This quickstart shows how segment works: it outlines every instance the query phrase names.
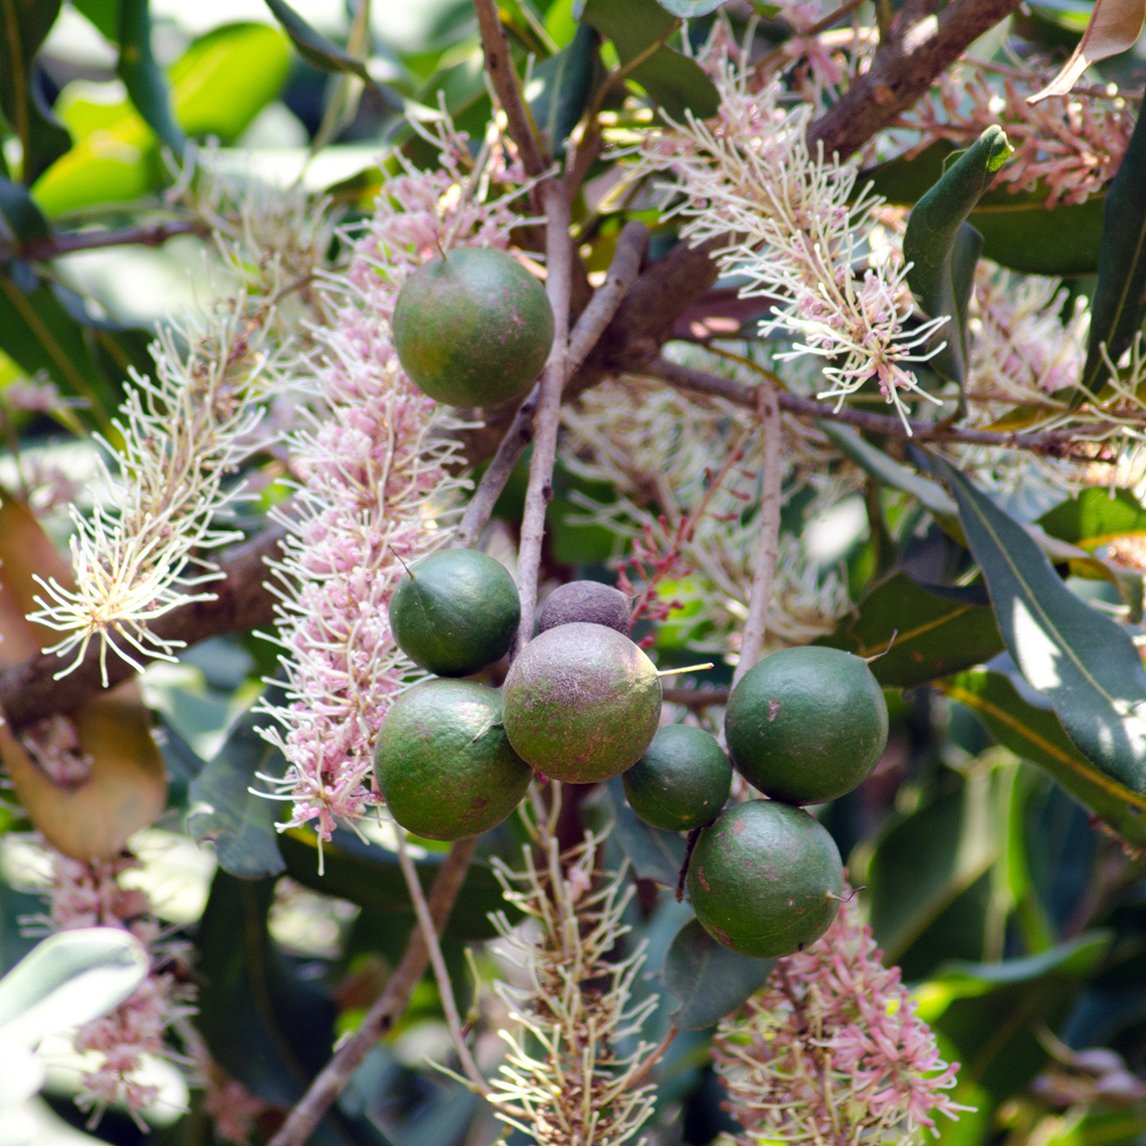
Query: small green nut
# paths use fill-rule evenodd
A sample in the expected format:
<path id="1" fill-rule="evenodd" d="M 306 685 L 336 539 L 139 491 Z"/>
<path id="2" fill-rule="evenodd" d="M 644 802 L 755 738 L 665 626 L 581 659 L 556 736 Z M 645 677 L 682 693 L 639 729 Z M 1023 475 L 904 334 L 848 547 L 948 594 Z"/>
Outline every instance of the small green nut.
<path id="1" fill-rule="evenodd" d="M 413 662 L 439 676 L 456 677 L 471 675 L 498 660 L 508 651 L 521 621 L 520 599 L 514 581 L 505 568 L 493 558 L 475 549 L 448 549 L 428 556 L 417 562 L 400 580 L 389 602 L 389 621 L 396 643 Z"/>
<path id="2" fill-rule="evenodd" d="M 646 752 L 622 777 L 627 800 L 635 813 L 653 827 L 671 831 L 686 831 L 708 824 L 722 809 L 730 794 L 732 769 L 728 758 L 714 737 L 704 730 L 690 725 L 674 724 L 659 728 Z"/>

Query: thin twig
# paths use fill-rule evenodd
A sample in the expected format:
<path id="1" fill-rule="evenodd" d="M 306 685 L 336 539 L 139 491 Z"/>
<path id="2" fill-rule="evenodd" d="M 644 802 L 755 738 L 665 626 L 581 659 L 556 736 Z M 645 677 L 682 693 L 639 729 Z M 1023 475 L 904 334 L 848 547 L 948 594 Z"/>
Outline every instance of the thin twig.
<path id="1" fill-rule="evenodd" d="M 548 165 L 535 137 L 532 120 L 522 98 L 518 77 L 512 63 L 508 42 L 499 19 L 497 6 L 494 0 L 473 0 L 485 56 L 485 69 L 506 117 L 509 134 L 517 146 L 522 163 L 527 173 L 534 178 L 543 175 Z"/>
<path id="2" fill-rule="evenodd" d="M 357 1031 L 341 1044 L 267 1146 L 303 1146 L 326 1111 L 345 1089 L 354 1073 L 381 1036 L 404 1010 L 429 961 L 429 953 L 420 927 L 411 931 L 405 953 L 384 991 L 368 1011 Z M 476 838 L 456 841 L 437 873 L 428 898 L 428 911 L 436 932 L 441 932 L 461 886 L 476 844 Z"/>
<path id="3" fill-rule="evenodd" d="M 1067 431 L 1002 432 L 959 427 L 951 424 L 908 419 L 905 423 L 895 416 L 878 414 L 849 407 L 833 408 L 825 402 L 782 391 L 776 396 L 781 410 L 809 420 L 836 421 L 885 436 L 923 441 L 964 442 L 1004 449 L 1024 450 L 1054 457 L 1078 456 L 1093 460 L 1085 451 L 1093 444 L 1078 441 Z M 634 365 L 634 372 L 662 379 L 682 390 L 720 397 L 741 406 L 756 409 L 758 386 L 722 377 L 660 358 L 656 358 L 641 365 Z"/>
<path id="4" fill-rule="evenodd" d="M 464 1073 L 477 1093 L 486 1094 L 488 1086 L 476 1063 L 465 1039 L 450 977 L 441 950 L 435 925 L 414 864 L 409 855 L 403 833 L 399 831 L 397 837 L 397 852 L 401 868 L 438 987 L 443 1013 Z"/>
<path id="5" fill-rule="evenodd" d="M 518 585 L 522 615 L 517 641 L 518 648 L 532 638 L 547 504 L 553 497 L 552 478 L 555 463 L 562 393 L 567 373 L 569 332 L 568 324 L 572 255 L 568 237 L 570 212 L 567 190 L 561 181 L 549 180 L 541 186 L 541 193 L 547 225 L 548 293 L 555 319 L 554 343 L 539 385 L 533 449 L 521 526 L 518 563 Z"/>
<path id="6" fill-rule="evenodd" d="M 566 371 L 567 378 L 576 373 L 594 348 L 638 276 L 648 241 L 648 228 L 638 222 L 629 222 L 621 231 L 605 282 L 598 288 L 569 335 Z M 520 458 L 533 436 L 533 425 L 540 389 L 536 385 L 519 407 L 496 452 L 468 503 L 456 534 L 456 544 L 465 547 L 472 546 L 488 522 L 494 507 Z"/>
<path id="7" fill-rule="evenodd" d="M 28 240 L 17 245 L 14 255 L 26 260 L 43 261 L 75 253 L 121 246 L 159 247 L 174 237 L 190 234 L 206 234 L 210 228 L 201 220 L 171 220 L 118 229 L 98 229 L 49 235 L 41 238 Z M 8 253 L 0 246 L 0 256 Z"/>
<path id="8" fill-rule="evenodd" d="M 777 388 L 765 381 L 756 390 L 759 397 L 760 421 L 762 429 L 763 468 L 759 520 L 759 535 L 747 615 L 743 630 L 740 651 L 732 682 L 734 686 L 748 669 L 759 660 L 766 634 L 768 609 L 770 604 L 777 560 L 781 513 L 782 460 L 781 455 L 781 422 Z"/>

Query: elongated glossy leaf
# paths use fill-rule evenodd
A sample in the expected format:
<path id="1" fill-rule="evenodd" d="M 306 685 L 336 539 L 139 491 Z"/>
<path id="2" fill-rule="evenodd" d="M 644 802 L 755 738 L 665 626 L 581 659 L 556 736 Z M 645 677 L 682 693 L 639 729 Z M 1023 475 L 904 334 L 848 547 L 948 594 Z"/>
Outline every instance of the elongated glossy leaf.
<path id="1" fill-rule="evenodd" d="M 696 62 L 663 44 L 678 21 L 654 0 L 627 0 L 622 6 L 613 0 L 586 0 L 581 18 L 613 41 L 622 65 L 629 65 L 647 54 L 631 71 L 631 77 L 643 86 L 653 101 L 674 119 L 683 119 L 689 110 L 699 118 L 707 118 L 717 111 L 719 98 L 714 85 Z"/>
<path id="2" fill-rule="evenodd" d="M 71 140 L 66 130 L 58 123 L 45 103 L 35 59 L 60 10 L 60 0 L 4 0 L 0 5 L 0 103 L 0 111 L 19 141 L 23 158 L 23 182 L 30 183 L 70 146 Z"/>
<path id="3" fill-rule="evenodd" d="M 998 741 L 1021 758 L 1047 771 L 1064 788 L 1129 842 L 1139 847 L 1146 847 L 1146 795 L 1135 792 L 1100 772 L 1077 751 L 1050 706 L 1041 707 L 1021 695 L 1006 676 L 996 672 L 978 671 L 959 674 L 937 685 L 946 695 L 968 707 L 987 725 Z"/>
<path id="4" fill-rule="evenodd" d="M 1108 373 L 1100 348 L 1105 345 L 1109 359 L 1116 364 L 1139 330 L 1146 305 L 1146 193 L 1146 117 L 1140 112 L 1126 152 L 1106 195 L 1097 282 L 1091 308 L 1092 314 L 1082 384 L 1088 391 L 1095 392 Z M 1077 401 L 1084 401 L 1085 395 L 1080 389 Z"/>
<path id="5" fill-rule="evenodd" d="M 283 0 L 264 0 L 271 12 L 290 38 L 299 54 L 309 63 L 320 70 L 331 73 L 349 73 L 355 75 L 373 87 L 374 83 L 364 61 L 353 56 L 313 28 L 294 8 Z"/>
<path id="6" fill-rule="evenodd" d="M 18 251 L 21 243 L 47 237 L 50 232 L 49 225 L 25 187 L 10 180 L 0 177 L 0 260 L 6 260 L 7 256 L 4 247 L 10 244 L 11 250 Z"/>
<path id="7" fill-rule="evenodd" d="M 907 276 L 909 286 L 925 313 L 933 317 L 948 315 L 950 320 L 940 336 L 948 345 L 930 361 L 933 368 L 962 385 L 969 348 L 965 319 L 973 282 L 973 273 L 982 245 L 981 237 L 966 221 L 994 175 L 1014 150 L 1000 127 L 990 126 L 947 170 L 937 182 L 918 202 L 909 217 L 903 243 L 904 257 L 912 264 Z"/>
<path id="8" fill-rule="evenodd" d="M 262 788 L 257 773 L 276 775 L 283 771 L 281 754 L 255 732 L 254 723 L 249 714 L 239 720 L 218 752 L 192 781 L 189 790 L 190 809 L 187 824 L 190 834 L 199 841 L 213 843 L 220 866 L 230 874 L 242 878 L 256 878 L 278 874 L 285 869 L 275 826 L 277 803 L 250 790 Z"/>
<path id="9" fill-rule="evenodd" d="M 289 875 L 300 883 L 324 894 L 334 895 L 371 910 L 408 918 L 409 926 L 414 923 L 409 894 L 395 853 L 379 845 L 366 843 L 348 830 L 336 831 L 331 841 L 323 846 L 324 874 L 318 874 L 317 846 L 314 832 L 303 829 L 293 829 L 281 835 L 280 847 Z M 460 939 L 470 940 L 490 938 L 497 933 L 489 918 L 490 913 L 506 909 L 501 887 L 488 865 L 479 859 L 469 865 L 463 885 L 446 926 L 447 934 Z M 418 860 L 417 866 L 420 884 L 428 892 L 443 857 L 441 853 L 433 853 Z"/>
<path id="10" fill-rule="evenodd" d="M 684 860 L 686 842 L 681 834 L 664 831 L 651 827 L 638 818 L 628 805 L 620 777 L 614 777 L 598 788 L 591 798 L 592 804 L 601 808 L 605 817 L 613 822 L 613 836 L 638 876 L 675 889 Z"/>
<path id="11" fill-rule="evenodd" d="M 201 981 L 197 1025 L 215 1061 L 264 1101 L 285 1108 L 294 1104 L 330 1056 L 334 1044 L 336 1008 L 328 992 L 315 977 L 305 975 L 277 948 L 268 931 L 267 915 L 273 899 L 274 880 L 238 880 L 220 871 L 213 881 L 208 902 L 196 932 L 197 973 Z M 317 1146 L 385 1146 L 387 1140 L 365 1117 L 346 1114 L 335 1105 L 309 1140 Z"/>
<path id="12" fill-rule="evenodd" d="M 185 137 L 173 115 L 167 80 L 152 51 L 152 25 L 150 13 L 150 0 L 121 0 L 120 19 L 119 53 L 117 71 L 134 106 L 161 142 L 177 156 L 181 153 L 185 143 Z"/>
<path id="13" fill-rule="evenodd" d="M 1025 273 L 1058 276 L 1093 274 L 1098 265 L 1105 194 L 1101 191 L 1088 197 L 1084 203 L 1047 207 L 1048 189 L 1038 185 L 1020 190 L 1005 185 L 985 192 L 966 221 L 984 236 L 982 255 L 1001 265 Z M 938 141 L 910 159 L 896 158 L 866 171 L 877 191 L 892 203 L 911 205 L 939 178 L 954 149 L 950 142 Z"/>
<path id="14" fill-rule="evenodd" d="M 1136 43 L 1146 19 L 1146 0 L 1094 0 L 1093 10 L 1082 37 L 1068 61 L 1050 83 L 1040 91 L 1029 98 L 1028 102 L 1035 103 L 1054 95 L 1066 96 L 1086 69 L 1092 64 L 1129 50 Z"/>
<path id="15" fill-rule="evenodd" d="M 1004 841 L 999 830 L 996 790 L 991 770 L 984 767 L 974 770 L 958 789 L 941 795 L 890 826 L 877 842 L 867 874 L 870 921 L 876 938 L 891 963 L 901 963 L 906 953 L 998 859 Z M 966 955 L 982 943 L 981 918 L 978 926 L 964 931 L 959 952 Z"/>
<path id="16" fill-rule="evenodd" d="M 718 944 L 694 918 L 684 924 L 674 937 L 665 957 L 662 972 L 664 983 L 681 1003 L 670 1015 L 670 1023 L 682 1030 L 698 1030 L 713 1026 L 723 1017 L 740 1006 L 765 983 L 775 964 L 775 959 L 757 959 L 739 955 Z"/>
<path id="17" fill-rule="evenodd" d="M 560 148 L 577 125 L 588 104 L 600 66 L 597 52 L 598 34 L 589 24 L 579 24 L 573 40 L 568 46 L 542 62 L 533 70 L 533 82 L 540 85 L 540 90 L 531 100 L 531 110 L 545 146 L 550 152 Z"/>
<path id="18" fill-rule="evenodd" d="M 882 686 L 912 687 L 988 661 L 1004 648 L 992 610 L 982 602 L 979 592 L 923 586 L 903 572 L 896 572 L 872 587 L 858 603 L 853 614 L 844 618 L 834 633 L 818 642 L 840 647 L 870 661 L 870 668 Z"/>
<path id="19" fill-rule="evenodd" d="M 0 981 L 0 1030 L 4 1035 L 33 1045 L 46 1036 L 92 1020 L 125 1001 L 148 974 L 150 964 L 146 951 L 134 936 L 119 927 L 87 927 L 55 933 L 40 943 Z"/>
<path id="20" fill-rule="evenodd" d="M 1099 771 L 1136 792 L 1146 793 L 1146 671 L 1133 641 L 1119 625 L 1078 598 L 1064 584 L 1027 532 L 952 467 L 941 466 L 958 502 L 969 545 L 987 582 L 1001 631 L 1014 660 L 1030 685 L 1046 695 L 1072 741 Z"/>
<path id="21" fill-rule="evenodd" d="M 1056 1029 L 1110 945 L 1110 934 L 1090 932 L 1035 956 L 990 964 L 952 963 L 944 973 L 929 981 L 917 996 L 918 1014 L 951 1043 L 953 1057 L 959 1061 L 961 1084 L 977 1084 L 997 1102 L 1021 1092 L 1050 1058 L 1044 1031 Z"/>

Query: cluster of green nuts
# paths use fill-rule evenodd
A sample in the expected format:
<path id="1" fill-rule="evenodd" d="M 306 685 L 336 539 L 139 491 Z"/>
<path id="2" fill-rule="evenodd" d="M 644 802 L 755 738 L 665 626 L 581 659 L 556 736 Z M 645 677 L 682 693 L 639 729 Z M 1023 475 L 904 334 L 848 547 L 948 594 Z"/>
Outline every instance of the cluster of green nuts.
<path id="1" fill-rule="evenodd" d="M 398 696 L 377 737 L 376 778 L 391 814 L 400 825 L 425 838 L 451 840 L 482 833 L 502 822 L 518 806 L 534 773 L 572 784 L 596 783 L 620 775 L 628 802 L 638 817 L 662 831 L 699 831 L 686 875 L 689 896 L 700 923 L 718 942 L 745 955 L 774 956 L 800 949 L 822 934 L 833 920 L 844 882 L 840 854 L 828 831 L 801 806 L 833 799 L 858 785 L 875 765 L 887 741 L 888 719 L 882 692 L 864 661 L 838 649 L 807 647 L 777 652 L 750 669 L 733 690 L 726 709 L 727 755 L 713 735 L 689 724 L 660 725 L 663 695 L 657 667 L 629 637 L 628 601 L 618 590 L 595 582 L 571 582 L 553 593 L 541 604 L 537 634 L 519 650 L 500 689 L 468 678 L 505 656 L 520 624 L 520 602 L 512 578 L 499 562 L 476 550 L 453 549 L 422 558 L 401 579 L 390 601 L 390 624 L 397 644 L 414 662 L 436 675 Z M 767 798 L 731 804 L 726 810 L 734 768 Z"/>
<path id="2" fill-rule="evenodd" d="M 833 648 L 803 647 L 776 652 L 751 668 L 733 689 L 726 710 L 727 755 L 715 737 L 700 728 L 678 724 L 661 727 L 662 689 L 656 666 L 630 638 L 629 600 L 617 590 L 595 582 L 572 582 L 543 601 L 536 635 L 517 651 L 500 690 L 471 678 L 507 655 L 521 622 L 520 602 L 513 580 L 496 560 L 478 551 L 456 548 L 424 557 L 400 580 L 389 606 L 394 640 L 412 661 L 435 675 L 398 696 L 379 731 L 376 756 L 377 785 L 395 821 L 418 836 L 445 841 L 477 835 L 504 821 L 519 804 L 534 773 L 571 784 L 596 783 L 621 774 L 628 803 L 639 817 L 658 830 L 698 832 L 686 875 L 689 896 L 700 923 L 719 943 L 748 956 L 778 956 L 800 949 L 823 934 L 834 918 L 844 882 L 840 855 L 828 831 L 802 807 L 834 799 L 858 785 L 880 759 L 888 734 L 888 712 L 879 686 L 864 660 Z M 523 397 L 550 353 L 555 323 L 545 291 L 524 266 L 506 252 L 462 247 L 443 253 L 411 274 L 398 297 L 392 325 L 396 351 L 407 374 L 428 396 L 453 405 L 483 407 Z M 728 804 L 734 767 L 764 798 Z"/>

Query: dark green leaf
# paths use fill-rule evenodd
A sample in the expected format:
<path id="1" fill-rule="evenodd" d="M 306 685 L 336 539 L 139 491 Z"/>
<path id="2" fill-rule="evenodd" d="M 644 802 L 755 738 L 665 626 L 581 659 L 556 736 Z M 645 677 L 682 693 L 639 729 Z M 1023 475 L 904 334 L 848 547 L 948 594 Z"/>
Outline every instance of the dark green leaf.
<path id="1" fill-rule="evenodd" d="M 60 10 L 60 0 L 0 0 L 0 83 L 0 112 L 19 141 L 23 160 L 22 181 L 30 184 L 57 158 L 71 146 L 70 137 L 45 104 L 35 58 Z"/>
<path id="2" fill-rule="evenodd" d="M 18 252 L 22 243 L 48 238 L 50 228 L 25 186 L 0 177 L 0 239 L 4 245 L 0 247 L 0 262 L 6 261 L 7 253 L 2 247 L 7 246 Z"/>
<path id="3" fill-rule="evenodd" d="M 273 897 L 275 880 L 238 880 L 221 871 L 216 874 L 197 933 L 197 974 L 201 982 L 197 1025 L 215 1061 L 262 1100 L 283 1108 L 293 1105 L 331 1055 L 335 1037 L 335 1006 L 326 989 L 311 976 L 303 976 L 273 943 L 266 923 Z M 348 1114 L 334 1106 L 309 1141 L 318 1146 L 386 1146 L 387 1140 L 364 1116 Z"/>
<path id="4" fill-rule="evenodd" d="M 959 674 L 939 686 L 948 696 L 968 707 L 980 717 L 1000 743 L 1020 757 L 1044 769 L 1064 788 L 1129 842 L 1139 847 L 1146 847 L 1146 795 L 1135 792 L 1098 771 L 1078 752 L 1050 707 L 1041 707 L 1020 695 L 1010 680 L 1000 673 L 981 671 Z"/>
<path id="5" fill-rule="evenodd" d="M 672 888 L 676 887 L 685 856 L 685 841 L 682 835 L 653 828 L 637 817 L 627 803 L 621 778 L 614 777 L 599 787 L 590 799 L 614 822 L 613 837 L 629 860 L 637 876 Z"/>
<path id="6" fill-rule="evenodd" d="M 987 661 L 1004 648 L 993 613 L 974 591 L 923 586 L 900 570 L 873 586 L 858 603 L 853 614 L 845 617 L 834 633 L 817 642 L 843 648 L 865 659 L 870 658 L 870 669 L 883 686 L 912 687 Z"/>
<path id="7" fill-rule="evenodd" d="M 201 981 L 198 1026 L 215 1060 L 263 1100 L 287 1107 L 297 1101 L 308 1082 L 329 1057 L 334 1038 L 335 1005 L 316 981 L 298 976 L 272 942 L 267 929 L 267 914 L 273 898 L 274 880 L 238 880 L 221 871 L 216 875 L 197 933 L 197 971 Z"/>
<path id="8" fill-rule="evenodd" d="M 904 257 L 912 264 L 907 281 L 924 312 L 930 316 L 950 315 L 950 321 L 937 337 L 946 340 L 946 348 L 931 360 L 931 366 L 941 374 L 962 384 L 969 350 L 966 316 L 973 283 L 973 272 L 982 247 L 982 237 L 966 221 L 994 175 L 1013 151 L 1000 127 L 990 126 L 947 170 L 936 184 L 920 198 L 909 217 L 903 243 Z"/>
<path id="9" fill-rule="evenodd" d="M 1146 792 L 1146 721 L 1139 710 L 1146 701 L 1146 671 L 1133 641 L 1122 627 L 1078 598 L 1061 581 L 1048 560 L 1026 531 L 952 467 L 940 463 L 958 502 L 969 546 L 985 577 L 1003 636 L 1014 660 L 1030 685 L 1047 696 L 1072 741 L 1102 773 L 1136 792 Z"/>
<path id="10" fill-rule="evenodd" d="M 1081 381 L 1083 387 L 1094 393 L 1108 374 L 1101 353 L 1101 345 L 1105 345 L 1110 360 L 1116 364 L 1140 328 L 1146 303 L 1146 193 L 1146 118 L 1140 111 L 1126 153 L 1106 195 L 1097 282 L 1092 302 L 1087 357 Z M 1079 389 L 1078 402 L 1084 401 L 1085 394 Z"/>
<path id="11" fill-rule="evenodd" d="M 331 841 L 323 845 L 323 873 L 318 873 L 319 861 L 316 836 L 307 829 L 293 829 L 281 835 L 280 846 L 288 874 L 300 883 L 322 893 L 339 897 L 374 911 L 408 914 L 412 926 L 413 917 L 409 894 L 395 853 L 379 845 L 364 843 L 355 833 L 345 830 L 336 831 Z M 482 939 L 491 937 L 497 933 L 489 919 L 490 913 L 506 909 L 501 887 L 489 867 L 476 860 L 470 865 L 446 927 L 447 933 L 461 939 Z M 441 853 L 433 853 L 417 861 L 419 880 L 424 890 L 428 891 L 442 859 Z"/>
<path id="12" fill-rule="evenodd" d="M 117 72 L 133 105 L 161 142 L 177 156 L 181 154 L 185 144 L 185 136 L 173 116 L 167 80 L 154 57 L 151 39 L 152 29 L 149 0 L 122 0 L 120 11 L 119 54 Z"/>
<path id="13" fill-rule="evenodd" d="M 1060 276 L 1091 274 L 1097 269 L 1105 193 L 1094 193 L 1082 204 L 1060 204 L 1048 210 L 1048 190 L 1041 186 L 1017 191 L 1012 184 L 985 191 L 967 220 L 984 238 L 983 255 L 999 264 L 1024 273 Z M 866 172 L 877 192 L 895 204 L 914 204 L 940 177 L 945 163 L 954 150 L 952 144 L 942 141 L 932 144 L 915 157 L 890 160 Z"/>
<path id="14" fill-rule="evenodd" d="M 321 71 L 338 74 L 347 73 L 356 75 L 372 87 L 376 86 L 364 61 L 351 55 L 317 31 L 308 23 L 284 0 L 264 0 L 275 18 L 286 32 L 300 55 L 310 64 Z"/>
<path id="15" fill-rule="evenodd" d="M 109 43 L 117 43 L 120 30 L 120 21 L 119 16 L 120 0 L 72 0 L 73 6 L 94 25 Z"/>
<path id="16" fill-rule="evenodd" d="M 741 1005 L 765 983 L 775 964 L 775 959 L 757 959 L 739 955 L 718 944 L 694 918 L 683 925 L 674 937 L 665 957 L 662 973 L 665 984 L 681 1003 L 671 1014 L 669 1021 L 680 1030 L 698 1030 L 710 1027 Z"/>
<path id="17" fill-rule="evenodd" d="M 992 769 L 984 767 L 973 770 L 958 789 L 941 795 L 892 825 L 878 841 L 868 871 L 867 880 L 871 923 L 874 935 L 891 963 L 899 963 L 907 952 L 996 862 L 1004 842 L 999 828 Z M 963 936 L 966 942 L 982 944 L 981 912 L 978 926 Z"/>
<path id="18" fill-rule="evenodd" d="M 219 750 L 189 785 L 190 810 L 186 824 L 192 837 L 200 841 L 213 843 L 220 866 L 232 876 L 250 879 L 279 874 L 285 867 L 275 827 L 276 803 L 252 791 L 252 787 L 262 788 L 257 773 L 276 775 L 283 771 L 281 754 L 256 732 L 249 713 L 236 724 Z"/>
<path id="19" fill-rule="evenodd" d="M 562 146 L 576 126 L 585 110 L 601 69 L 597 53 L 598 35 L 589 24 L 579 24 L 573 40 L 568 46 L 537 65 L 533 73 L 533 81 L 541 86 L 531 103 L 531 110 L 547 151 L 555 151 Z"/>
<path id="20" fill-rule="evenodd" d="M 581 18 L 614 42 L 622 66 L 632 65 L 631 78 L 643 86 L 651 99 L 673 119 L 683 119 L 689 111 L 700 119 L 715 114 L 719 104 L 719 96 L 712 82 L 695 61 L 668 47 L 665 42 L 679 22 L 654 0 L 627 0 L 623 6 L 612 0 L 586 0 Z"/>
<path id="21" fill-rule="evenodd" d="M 43 370 L 65 395 L 82 397 L 99 409 L 105 406 L 106 391 L 100 386 L 101 372 L 97 366 L 83 327 L 64 304 L 53 286 L 42 281 L 27 267 L 17 263 L 8 265 L 6 273 L 0 273 L 0 348 L 29 375 Z M 11 274 L 23 270 L 25 281 L 15 282 Z"/>
<path id="22" fill-rule="evenodd" d="M 919 996 L 919 1013 L 953 1048 L 952 1052 L 960 1063 L 960 1084 L 977 1084 L 998 1102 L 1023 1090 L 1049 1060 L 1045 1031 L 1055 1029 L 1069 1010 L 1073 1000 L 1109 946 L 1109 935 L 1090 933 L 1035 956 L 990 964 L 952 963 L 943 974 L 929 982 Z"/>

